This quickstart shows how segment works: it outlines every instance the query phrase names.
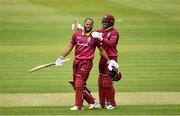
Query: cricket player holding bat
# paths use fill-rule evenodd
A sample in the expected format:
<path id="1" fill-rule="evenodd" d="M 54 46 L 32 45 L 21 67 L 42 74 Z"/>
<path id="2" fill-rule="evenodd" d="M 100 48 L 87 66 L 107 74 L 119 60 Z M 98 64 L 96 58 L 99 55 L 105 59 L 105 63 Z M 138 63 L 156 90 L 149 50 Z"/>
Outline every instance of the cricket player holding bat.
<path id="1" fill-rule="evenodd" d="M 84 22 L 84 28 L 83 30 L 79 30 L 73 34 L 71 40 L 64 51 L 56 61 L 56 66 L 63 65 L 61 61 L 71 52 L 74 47 L 75 47 L 75 51 L 73 65 L 73 81 L 71 82 L 75 91 L 75 105 L 69 110 L 82 110 L 83 108 L 83 101 L 86 97 L 86 99 L 90 105 L 89 109 L 90 109 L 94 108 L 96 104 L 94 99 L 90 93 L 90 91 L 87 87 L 86 82 L 89 76 L 89 74 L 93 65 L 93 60 L 95 52 L 97 46 L 102 56 L 103 57 L 104 57 L 110 66 L 114 66 L 114 64 L 119 65 L 114 61 L 109 59 L 104 49 L 102 48 L 101 43 L 98 39 L 93 38 L 91 34 L 92 34 L 93 24 L 93 20 L 89 18 L 86 18 Z M 86 91 L 83 90 L 87 89 L 86 90 Z M 116 63 L 111 63 L 114 62 Z"/>

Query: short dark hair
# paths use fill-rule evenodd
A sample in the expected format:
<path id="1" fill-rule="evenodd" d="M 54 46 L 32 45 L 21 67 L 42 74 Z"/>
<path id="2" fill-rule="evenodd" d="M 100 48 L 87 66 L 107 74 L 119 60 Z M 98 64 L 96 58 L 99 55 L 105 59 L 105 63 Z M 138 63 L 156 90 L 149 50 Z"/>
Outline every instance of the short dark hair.
<path id="1" fill-rule="evenodd" d="M 86 18 L 84 22 L 84 24 L 87 20 L 91 20 L 92 22 L 92 24 L 94 24 L 94 20 L 91 18 Z"/>

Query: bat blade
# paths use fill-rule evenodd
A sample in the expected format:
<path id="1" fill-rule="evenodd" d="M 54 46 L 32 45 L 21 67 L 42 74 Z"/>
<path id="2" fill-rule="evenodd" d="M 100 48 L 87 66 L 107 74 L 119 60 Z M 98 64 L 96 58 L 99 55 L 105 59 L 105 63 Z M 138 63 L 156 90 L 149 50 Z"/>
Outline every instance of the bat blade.
<path id="1" fill-rule="evenodd" d="M 43 64 L 38 66 L 28 71 L 31 73 L 41 69 L 55 65 L 55 62 L 51 62 L 53 63 Z"/>
<path id="2" fill-rule="evenodd" d="M 57 64 L 55 62 L 51 62 L 53 63 L 43 64 L 38 66 L 28 71 L 31 73 L 41 69 L 55 65 Z M 71 59 L 65 59 L 61 61 L 63 63 L 69 61 Z"/>

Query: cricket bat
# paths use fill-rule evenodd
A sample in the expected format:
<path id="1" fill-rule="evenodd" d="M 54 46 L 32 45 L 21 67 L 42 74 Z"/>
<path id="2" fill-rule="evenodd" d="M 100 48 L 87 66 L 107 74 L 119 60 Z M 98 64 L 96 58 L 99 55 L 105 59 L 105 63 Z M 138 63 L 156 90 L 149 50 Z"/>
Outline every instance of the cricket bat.
<path id="1" fill-rule="evenodd" d="M 28 71 L 31 73 L 41 69 L 46 68 L 52 66 L 56 65 L 55 64 L 55 62 L 50 63 L 44 64 L 43 64 L 36 67 Z M 64 59 L 66 60 L 62 60 L 62 63 L 68 61 L 70 59 Z"/>

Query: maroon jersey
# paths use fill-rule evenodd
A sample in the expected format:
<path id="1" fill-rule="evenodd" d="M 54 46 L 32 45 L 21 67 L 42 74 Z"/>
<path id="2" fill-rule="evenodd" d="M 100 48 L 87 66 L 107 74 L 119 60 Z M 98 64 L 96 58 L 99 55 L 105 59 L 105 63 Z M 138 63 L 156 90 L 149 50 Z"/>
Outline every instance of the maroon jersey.
<path id="1" fill-rule="evenodd" d="M 94 57 L 94 55 L 96 47 L 97 45 L 98 47 L 102 44 L 96 39 L 93 39 L 91 35 L 91 33 L 87 34 L 84 34 L 83 31 L 79 30 L 81 31 L 78 31 L 74 34 L 73 35 L 71 41 L 72 44 L 75 45 L 75 59 L 93 59 Z"/>
<path id="2" fill-rule="evenodd" d="M 99 29 L 98 32 L 101 32 L 103 37 L 103 45 L 102 45 L 109 57 L 110 56 L 111 57 L 112 55 L 112 57 L 117 56 L 118 56 L 117 46 L 119 38 L 119 34 L 116 29 L 112 28 L 108 29 L 110 30 Z"/>

